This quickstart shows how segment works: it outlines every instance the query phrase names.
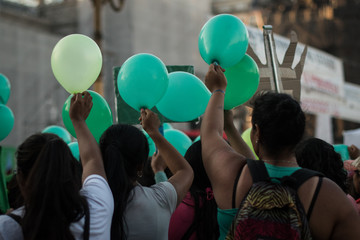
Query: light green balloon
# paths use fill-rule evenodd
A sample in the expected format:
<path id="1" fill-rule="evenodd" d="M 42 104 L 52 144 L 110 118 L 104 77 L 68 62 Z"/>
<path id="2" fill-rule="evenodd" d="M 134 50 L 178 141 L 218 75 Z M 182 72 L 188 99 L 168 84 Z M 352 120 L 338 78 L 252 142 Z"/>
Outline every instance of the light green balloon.
<path id="1" fill-rule="evenodd" d="M 259 85 L 260 77 L 259 71 L 258 67 L 256 63 L 249 55 L 245 55 L 237 64 L 225 70 L 225 75 L 227 79 L 227 85 L 224 103 L 224 109 L 229 110 L 242 104 L 249 100 L 255 93 Z"/>
<path id="2" fill-rule="evenodd" d="M 55 77 L 64 88 L 64 89 L 70 93 L 79 93 L 88 89 L 96 80 L 101 70 L 102 64 L 102 56 L 99 46 L 90 38 L 81 34 L 71 34 L 61 39 L 54 47 L 51 57 L 51 66 Z"/>
<path id="3" fill-rule="evenodd" d="M 164 136 L 177 150 L 182 156 L 184 156 L 187 150 L 191 145 L 192 144 L 192 140 L 183 132 L 179 130 L 175 129 L 169 129 L 164 131 Z"/>
<path id="4" fill-rule="evenodd" d="M 250 136 L 251 132 L 251 129 L 253 128 L 249 128 L 247 129 L 243 132 L 241 136 L 247 145 L 249 146 L 256 158 L 257 160 L 258 158 L 258 157 L 255 152 L 252 144 Z"/>
<path id="5" fill-rule="evenodd" d="M 194 75 L 186 72 L 177 71 L 179 72 L 173 72 L 169 74 L 169 85 L 164 95 L 160 101 L 156 105 L 156 106 L 160 113 L 167 118 L 174 121 L 183 122 L 194 120 L 200 116 L 204 113 L 211 95 L 210 92 L 202 81 Z"/>

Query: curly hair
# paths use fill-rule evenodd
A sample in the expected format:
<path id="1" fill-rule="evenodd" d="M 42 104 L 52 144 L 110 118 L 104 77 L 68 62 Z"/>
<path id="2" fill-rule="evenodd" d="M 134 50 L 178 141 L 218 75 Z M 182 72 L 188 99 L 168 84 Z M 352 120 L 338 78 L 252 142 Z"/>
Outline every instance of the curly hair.
<path id="1" fill-rule="evenodd" d="M 348 190 L 346 182 L 347 178 L 347 173 L 344 169 L 344 165 L 340 154 L 336 153 L 332 145 L 320 139 L 316 138 L 312 138 L 305 140 L 298 145 L 295 152 L 296 158 L 299 166 L 321 172 L 328 178 L 335 182 L 345 193 L 348 193 Z"/>

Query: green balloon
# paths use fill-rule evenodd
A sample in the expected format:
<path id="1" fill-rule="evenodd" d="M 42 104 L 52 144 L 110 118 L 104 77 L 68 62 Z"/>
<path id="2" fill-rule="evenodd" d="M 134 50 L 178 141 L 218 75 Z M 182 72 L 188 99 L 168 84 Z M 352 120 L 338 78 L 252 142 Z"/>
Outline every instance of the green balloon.
<path id="1" fill-rule="evenodd" d="M 14 116 L 12 111 L 10 108 L 3 104 L 0 104 L 0 141 L 1 141 L 7 137 L 13 128 L 14 124 Z"/>
<path id="2" fill-rule="evenodd" d="M 199 52 L 204 61 L 209 64 L 216 62 L 225 69 L 238 63 L 245 54 L 248 46 L 248 38 L 249 34 L 245 25 L 238 17 L 228 14 L 221 14 L 213 17 L 205 23 L 200 32 L 198 42 Z"/>
<path id="3" fill-rule="evenodd" d="M 55 77 L 65 90 L 71 93 L 80 93 L 88 89 L 96 80 L 101 70 L 102 64 L 102 56 L 99 46 L 90 38 L 81 34 L 71 34 L 61 39 L 55 46 L 52 52 L 51 59 L 51 66 Z"/>
<path id="4" fill-rule="evenodd" d="M 184 122 L 193 120 L 199 117 L 204 113 L 211 95 L 210 92 L 202 81 L 194 75 L 186 72 L 182 72 L 173 72 L 169 74 L 169 85 L 165 94 L 162 98 L 156 105 L 157 108 L 162 115 L 171 120 L 180 122 Z"/>
<path id="5" fill-rule="evenodd" d="M 51 133 L 55 134 L 60 137 L 60 138 L 64 140 L 65 143 L 69 144 L 71 141 L 71 136 L 69 132 L 64 128 L 59 126 L 53 125 L 51 126 L 49 126 L 42 130 L 42 133 Z"/>
<path id="6" fill-rule="evenodd" d="M 118 74 L 117 81 L 117 85 L 121 96 L 126 103 L 133 108 L 138 111 L 142 108 L 152 109 L 164 95 L 168 86 L 169 81 L 168 74 L 165 64 L 157 57 L 151 54 L 141 53 L 142 54 L 137 54 L 127 59 L 121 67 Z"/>
<path id="7" fill-rule="evenodd" d="M 183 132 L 179 130 L 175 129 L 169 129 L 164 131 L 164 136 L 177 150 L 182 156 L 184 156 L 187 150 L 191 145 L 192 144 L 192 140 Z"/>
<path id="8" fill-rule="evenodd" d="M 151 138 L 144 129 L 143 132 L 146 137 L 148 141 L 149 148 L 149 152 L 148 156 L 150 157 L 155 153 L 156 149 L 156 148 L 155 144 Z"/>
<path id="9" fill-rule="evenodd" d="M 111 110 L 108 104 L 104 98 L 99 94 L 93 91 L 89 90 L 88 91 L 92 97 L 93 105 L 89 115 L 87 119 L 86 118 L 86 123 L 90 131 L 93 135 L 98 143 L 102 134 L 107 128 L 113 124 L 113 119 Z M 70 95 L 65 102 L 62 111 L 62 116 L 64 124 L 66 128 L 72 136 L 76 138 L 76 134 L 70 118 L 69 114 L 71 99 L 73 95 Z"/>
<path id="10" fill-rule="evenodd" d="M 6 76 L 0 73 L 0 104 L 5 104 L 7 103 L 10 96 L 10 92 L 11 86 L 9 81 Z"/>
<path id="11" fill-rule="evenodd" d="M 224 109 L 229 110 L 242 104 L 249 100 L 255 93 L 259 85 L 260 78 L 259 71 L 258 67 L 256 63 L 249 55 L 245 55 L 236 65 L 225 70 L 225 75 L 227 79 L 228 84 L 227 85 L 224 103 Z"/>
<path id="12" fill-rule="evenodd" d="M 251 129 L 253 128 L 249 128 L 247 129 L 243 132 L 241 136 L 247 145 L 249 146 L 256 158 L 257 160 L 258 158 L 258 157 L 255 152 L 252 144 L 250 136 L 251 132 Z"/>
<path id="13" fill-rule="evenodd" d="M 79 161 L 80 161 L 80 156 L 78 142 L 70 142 L 72 143 L 68 143 L 68 145 L 74 157 Z"/>

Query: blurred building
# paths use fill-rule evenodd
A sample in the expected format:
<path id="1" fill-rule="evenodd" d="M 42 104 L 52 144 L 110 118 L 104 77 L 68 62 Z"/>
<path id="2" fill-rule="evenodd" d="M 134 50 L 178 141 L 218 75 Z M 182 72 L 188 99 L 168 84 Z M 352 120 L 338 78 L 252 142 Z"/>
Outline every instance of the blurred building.
<path id="1" fill-rule="evenodd" d="M 62 117 L 62 106 L 69 95 L 54 78 L 50 64 L 52 49 L 61 38 L 72 33 L 79 33 L 84 34 L 94 39 L 94 2 L 89 0 L 0 0 L 0 72 L 9 78 L 11 85 L 11 93 L 8 105 L 14 113 L 15 119 L 15 125 L 9 136 L 1 142 L 1 146 L 16 146 L 28 136 L 33 133 L 38 132 L 50 125 L 58 125 L 63 126 Z M 137 53 L 151 53 L 157 56 L 167 65 L 193 65 L 198 76 L 203 77 L 207 69 L 207 65 L 203 61 L 198 53 L 197 40 L 201 28 L 211 15 L 211 0 L 175 0 L 171 1 L 157 0 L 127 0 L 121 12 L 115 12 L 111 7 L 108 1 L 102 1 L 101 14 L 101 42 L 103 57 L 103 77 L 104 89 L 103 94 L 110 105 L 115 116 L 113 73 L 113 66 L 120 66 L 127 58 Z"/>

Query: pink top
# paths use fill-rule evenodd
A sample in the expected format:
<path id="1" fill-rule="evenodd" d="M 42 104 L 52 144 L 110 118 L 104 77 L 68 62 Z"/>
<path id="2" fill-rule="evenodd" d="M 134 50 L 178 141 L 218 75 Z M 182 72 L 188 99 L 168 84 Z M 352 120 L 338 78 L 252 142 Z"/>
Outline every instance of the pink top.
<path id="1" fill-rule="evenodd" d="M 347 194 L 347 196 L 350 201 L 353 205 L 355 209 L 358 213 L 360 216 L 360 199 L 356 200 L 355 202 L 355 199 L 349 194 Z"/>
<path id="2" fill-rule="evenodd" d="M 195 205 L 194 200 L 191 196 L 190 192 L 188 192 L 185 197 L 176 209 L 174 213 L 172 215 L 170 221 L 168 235 L 168 239 L 171 240 L 181 240 L 184 235 L 187 231 L 193 222 L 195 213 L 195 209 L 194 207 Z M 194 232 L 189 239 L 190 240 L 196 240 L 196 231 L 194 231 Z"/>

